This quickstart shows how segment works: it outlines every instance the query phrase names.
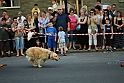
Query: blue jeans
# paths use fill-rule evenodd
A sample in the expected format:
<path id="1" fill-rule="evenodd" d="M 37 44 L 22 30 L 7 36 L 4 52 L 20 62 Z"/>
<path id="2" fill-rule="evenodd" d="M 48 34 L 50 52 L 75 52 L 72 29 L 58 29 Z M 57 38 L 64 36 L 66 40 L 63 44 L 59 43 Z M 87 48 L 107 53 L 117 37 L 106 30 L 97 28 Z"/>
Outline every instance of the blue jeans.
<path id="1" fill-rule="evenodd" d="M 69 43 L 68 38 L 68 36 L 66 34 L 65 39 L 66 44 L 68 44 Z M 64 33 L 67 34 L 69 33 L 67 32 Z"/>
<path id="2" fill-rule="evenodd" d="M 15 37 L 15 40 L 16 50 L 24 49 L 24 40 L 23 36 L 18 36 L 20 37 Z"/>
<path id="3" fill-rule="evenodd" d="M 69 40 L 70 38 L 70 42 L 75 42 L 76 40 L 76 36 L 70 36 Z M 71 30 L 70 33 L 71 34 L 76 34 L 76 31 L 75 30 Z"/>

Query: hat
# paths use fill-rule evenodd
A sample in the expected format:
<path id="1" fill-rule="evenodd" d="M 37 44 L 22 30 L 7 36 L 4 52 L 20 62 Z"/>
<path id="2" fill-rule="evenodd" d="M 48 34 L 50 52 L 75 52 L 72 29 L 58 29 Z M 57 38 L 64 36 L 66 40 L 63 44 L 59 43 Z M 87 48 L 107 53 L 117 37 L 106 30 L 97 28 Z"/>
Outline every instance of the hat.
<path id="1" fill-rule="evenodd" d="M 48 7 L 48 10 L 53 10 L 53 8 L 52 7 Z"/>
<path id="2" fill-rule="evenodd" d="M 63 9 L 63 8 L 59 6 L 58 9 Z"/>

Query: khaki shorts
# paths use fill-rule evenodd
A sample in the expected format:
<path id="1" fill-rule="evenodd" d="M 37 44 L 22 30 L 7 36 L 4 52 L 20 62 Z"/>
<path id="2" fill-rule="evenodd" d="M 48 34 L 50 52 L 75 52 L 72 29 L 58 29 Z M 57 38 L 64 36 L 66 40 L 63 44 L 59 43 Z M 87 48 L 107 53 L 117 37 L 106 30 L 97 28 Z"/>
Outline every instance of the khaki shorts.
<path id="1" fill-rule="evenodd" d="M 65 47 L 65 42 L 61 42 L 60 44 L 59 42 L 59 49 L 65 48 L 66 46 Z"/>

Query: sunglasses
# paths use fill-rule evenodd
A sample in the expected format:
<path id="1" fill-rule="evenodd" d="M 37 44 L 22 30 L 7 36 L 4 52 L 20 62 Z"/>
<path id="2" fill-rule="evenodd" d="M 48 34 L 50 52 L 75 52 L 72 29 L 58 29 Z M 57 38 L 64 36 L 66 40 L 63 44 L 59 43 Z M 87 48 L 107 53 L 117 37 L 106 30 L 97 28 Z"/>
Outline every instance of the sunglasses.
<path id="1" fill-rule="evenodd" d="M 91 12 L 89 13 L 93 13 L 95 12 Z"/>
<path id="2" fill-rule="evenodd" d="M 103 13 L 107 13 L 109 12 L 105 12 Z"/>
<path id="3" fill-rule="evenodd" d="M 51 9 L 47 10 L 49 11 L 53 10 Z"/>
<path id="4" fill-rule="evenodd" d="M 73 13 L 75 12 L 71 12 L 69 13 Z"/>
<path id="5" fill-rule="evenodd" d="M 61 10 L 63 9 L 59 9 L 57 10 Z"/>

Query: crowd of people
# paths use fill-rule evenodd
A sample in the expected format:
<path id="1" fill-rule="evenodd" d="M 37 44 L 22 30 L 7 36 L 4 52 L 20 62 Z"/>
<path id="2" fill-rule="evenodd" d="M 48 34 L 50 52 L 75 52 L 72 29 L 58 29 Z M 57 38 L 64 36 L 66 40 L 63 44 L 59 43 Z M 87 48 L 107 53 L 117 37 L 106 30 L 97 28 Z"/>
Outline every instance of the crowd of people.
<path id="1" fill-rule="evenodd" d="M 124 23 L 124 19 L 121 12 L 116 10 L 116 4 L 112 4 L 112 6 L 108 5 L 106 9 L 102 9 L 101 0 L 97 0 L 97 3 L 93 9 L 90 9 L 89 14 L 86 11 L 88 10 L 84 7 L 83 6 L 80 10 L 80 14 L 79 16 L 75 14 L 75 10 L 72 8 L 70 8 L 69 13 L 69 15 L 64 13 L 62 7 L 57 6 L 57 4 L 56 0 L 52 0 L 53 7 L 48 7 L 48 12 L 44 11 L 41 11 L 37 4 L 34 4 L 34 6 L 32 10 L 31 9 L 32 14 L 29 14 L 25 17 L 21 11 L 18 12 L 18 16 L 16 17 L 11 18 L 6 10 L 3 10 L 2 15 L 0 18 L 0 42 L 1 58 L 5 56 L 5 52 L 8 51 L 7 54 L 9 58 L 11 56 L 11 52 L 16 52 L 16 56 L 24 56 L 24 54 L 23 50 L 32 47 L 37 46 L 35 47 L 49 48 L 47 49 L 52 50 L 55 52 L 60 50 L 61 55 L 66 56 L 66 51 L 72 49 L 77 50 L 86 50 L 90 51 L 92 49 L 93 44 L 96 51 L 100 50 L 98 49 L 107 49 L 104 51 L 108 52 L 108 51 L 112 52 L 112 49 L 120 48 L 124 49 Z M 79 44 L 79 48 L 76 47 L 75 44 Z M 112 34 L 114 33 L 121 33 L 119 34 Z"/>

